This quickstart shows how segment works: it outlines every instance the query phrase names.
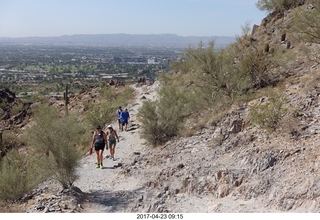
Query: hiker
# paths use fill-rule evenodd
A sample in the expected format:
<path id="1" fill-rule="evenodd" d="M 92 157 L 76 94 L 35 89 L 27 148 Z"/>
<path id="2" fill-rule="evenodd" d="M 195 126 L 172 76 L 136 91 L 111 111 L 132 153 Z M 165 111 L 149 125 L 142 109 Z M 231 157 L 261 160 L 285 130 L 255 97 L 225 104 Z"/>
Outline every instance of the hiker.
<path id="1" fill-rule="evenodd" d="M 129 117 L 130 119 L 129 113 L 127 108 L 125 108 L 125 109 L 121 114 L 122 128 L 122 132 L 123 130 L 124 125 L 125 127 L 125 131 L 127 131 L 128 123 Z"/>
<path id="2" fill-rule="evenodd" d="M 102 131 L 101 126 L 97 126 L 97 131 L 94 132 L 92 139 L 91 149 L 91 151 L 94 145 L 97 157 L 97 164 L 96 168 L 103 168 L 103 152 L 106 144 L 106 150 L 108 150 L 107 140 L 106 137 L 106 133 Z"/>
<path id="3" fill-rule="evenodd" d="M 119 125 L 119 130 L 122 130 L 122 126 L 121 115 L 122 111 L 123 111 L 121 106 L 120 105 L 117 111 L 117 118 Z"/>
<path id="4" fill-rule="evenodd" d="M 111 159 L 115 160 L 114 156 L 115 152 L 116 142 L 117 139 L 119 143 L 119 138 L 117 134 L 116 130 L 113 129 L 112 125 L 108 125 L 108 132 L 107 130 L 106 135 L 108 139 L 108 145 L 110 149 L 110 151 Z"/>

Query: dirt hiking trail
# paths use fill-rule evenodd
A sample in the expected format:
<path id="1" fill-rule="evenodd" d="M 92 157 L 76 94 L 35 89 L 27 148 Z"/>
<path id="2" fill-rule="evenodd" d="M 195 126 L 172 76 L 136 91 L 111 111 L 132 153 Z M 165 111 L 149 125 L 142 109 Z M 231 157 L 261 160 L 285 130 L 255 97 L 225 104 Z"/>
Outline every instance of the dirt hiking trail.
<path id="1" fill-rule="evenodd" d="M 150 90 L 150 92 L 144 92 L 146 87 L 137 87 L 133 86 L 137 92 L 137 97 L 136 101 L 128 106 L 123 106 L 123 109 L 127 107 L 130 115 L 128 131 L 120 131 L 119 126 L 116 120 L 116 111 L 113 127 L 117 132 L 119 137 L 120 142 L 117 142 L 115 150 L 115 160 L 110 159 L 110 151 L 105 150 L 103 153 L 103 164 L 104 168 L 96 168 L 96 155 L 95 151 L 90 155 L 85 156 L 80 162 L 78 173 L 80 177 L 73 185 L 79 188 L 88 195 L 87 200 L 83 205 L 83 212 L 130 212 L 134 203 L 134 199 L 143 193 L 143 182 L 141 178 L 130 177 L 122 178 L 121 177 L 118 172 L 124 164 L 130 164 L 134 163 L 134 158 L 145 150 L 145 141 L 141 139 L 139 134 L 140 128 L 137 119 L 138 110 L 142 105 L 143 100 L 148 99 L 153 99 L 156 97 L 156 93 L 155 89 Z M 103 131 L 107 131 L 107 125 L 104 125 Z"/>

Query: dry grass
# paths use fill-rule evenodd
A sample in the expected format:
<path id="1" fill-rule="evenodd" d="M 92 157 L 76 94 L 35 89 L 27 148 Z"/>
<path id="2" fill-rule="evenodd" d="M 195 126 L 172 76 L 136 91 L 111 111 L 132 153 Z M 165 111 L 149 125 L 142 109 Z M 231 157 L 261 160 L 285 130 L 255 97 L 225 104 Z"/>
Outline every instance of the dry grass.
<path id="1" fill-rule="evenodd" d="M 208 119 L 203 117 L 195 117 L 187 122 L 184 130 L 182 132 L 181 130 L 180 136 L 185 137 L 189 137 L 193 136 L 196 132 L 203 129 L 207 127 L 208 121 Z"/>
<path id="2" fill-rule="evenodd" d="M 304 85 L 303 90 L 306 94 L 311 92 L 314 91 L 315 88 L 319 86 L 320 82 L 320 70 L 318 69 L 316 69 L 308 74 L 303 76 L 300 78 L 300 82 Z"/>
<path id="3" fill-rule="evenodd" d="M 24 213 L 26 212 L 26 208 L 18 204 L 10 203 L 8 201 L 8 203 L 1 201 L 0 202 L 0 213 Z"/>

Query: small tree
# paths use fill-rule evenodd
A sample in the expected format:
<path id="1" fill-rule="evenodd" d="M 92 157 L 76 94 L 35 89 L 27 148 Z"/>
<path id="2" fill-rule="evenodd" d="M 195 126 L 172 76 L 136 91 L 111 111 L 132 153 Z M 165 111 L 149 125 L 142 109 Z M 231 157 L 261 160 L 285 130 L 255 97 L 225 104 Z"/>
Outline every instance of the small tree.
<path id="1" fill-rule="evenodd" d="M 77 144 L 81 136 L 85 132 L 81 125 L 77 120 L 75 115 L 70 114 L 66 115 L 61 115 L 56 108 L 46 105 L 38 105 L 35 111 L 34 124 L 28 131 L 28 138 L 31 144 L 36 147 L 38 154 L 45 160 L 41 166 L 53 175 L 61 184 L 65 188 L 70 187 L 77 178 L 76 168 L 79 159 L 81 155 L 77 147 Z"/>
<path id="2" fill-rule="evenodd" d="M 200 43 L 197 49 L 188 48 L 179 62 L 173 63 L 172 67 L 177 70 L 194 75 L 194 82 L 196 89 L 204 100 L 205 100 L 210 104 L 216 104 L 217 100 L 222 101 L 224 97 L 232 103 L 236 95 L 240 94 L 249 87 L 249 77 L 246 75 L 240 75 L 236 69 L 234 63 L 234 54 L 230 52 L 231 50 L 224 49 L 219 51 L 215 51 L 214 44 L 212 40 L 206 48 L 200 41 Z"/>
<path id="3" fill-rule="evenodd" d="M 160 92 L 160 99 L 157 101 L 145 101 L 139 111 L 138 116 L 139 119 L 142 124 L 142 137 L 154 146 L 161 144 L 167 141 L 171 138 L 179 134 L 184 125 L 186 116 L 190 114 L 190 110 L 187 103 L 187 98 L 183 92 L 173 85 L 167 85 L 162 88 Z"/>
<path id="4" fill-rule="evenodd" d="M 278 13 L 298 6 L 306 2 L 306 0 L 259 0 L 256 4 L 256 5 L 258 9 L 263 11 L 274 12 Z"/>
<path id="5" fill-rule="evenodd" d="M 18 151 L 14 149 L 9 152 L 1 161 L 0 166 L 0 200 L 14 200 L 19 198 L 36 186 L 40 181 L 42 179 L 42 175 L 38 171 L 37 167 L 37 163 L 32 155 L 21 155 Z"/>
<path id="6" fill-rule="evenodd" d="M 150 143 L 154 146 L 155 146 L 161 143 L 163 138 L 162 137 L 164 130 L 161 126 L 160 120 L 160 116 L 157 113 L 157 102 L 153 102 L 148 100 L 143 103 L 143 104 L 139 111 L 138 116 L 139 120 L 142 124 L 142 126 L 141 137 L 148 141 Z"/>
<path id="7" fill-rule="evenodd" d="M 100 97 L 101 101 L 97 104 L 93 103 L 86 105 L 91 108 L 86 110 L 90 111 L 89 112 L 86 117 L 91 126 L 95 127 L 100 124 L 111 123 L 111 121 L 115 120 L 116 116 L 116 111 L 118 107 L 119 106 L 123 106 L 129 104 L 129 103 L 134 96 L 134 91 L 132 88 L 128 87 L 123 87 L 119 89 L 115 89 L 114 87 L 101 87 L 99 93 L 100 91 Z"/>
<path id="8" fill-rule="evenodd" d="M 313 1 L 312 3 L 312 7 L 302 6 L 304 7 L 299 7 L 295 12 L 292 20 L 291 21 L 289 30 L 290 30 L 292 34 L 300 40 L 307 42 L 313 43 L 320 44 L 320 2 L 318 1 Z"/>

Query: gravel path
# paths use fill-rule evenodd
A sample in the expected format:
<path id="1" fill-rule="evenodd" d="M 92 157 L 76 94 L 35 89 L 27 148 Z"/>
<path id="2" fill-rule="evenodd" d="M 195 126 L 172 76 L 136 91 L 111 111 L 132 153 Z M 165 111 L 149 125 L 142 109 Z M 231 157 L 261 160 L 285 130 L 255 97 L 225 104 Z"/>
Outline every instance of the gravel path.
<path id="1" fill-rule="evenodd" d="M 118 172 L 124 164 L 132 164 L 136 155 L 144 151 L 144 140 L 140 138 L 139 132 L 140 130 L 136 117 L 138 110 L 141 106 L 144 99 L 140 99 L 143 96 L 148 99 L 155 99 L 155 91 L 151 92 L 142 92 L 146 90 L 143 87 L 135 88 L 137 92 L 137 97 L 136 102 L 128 106 L 123 106 L 123 108 L 127 107 L 130 114 L 130 122 L 128 127 L 128 131 L 120 131 L 116 120 L 113 124 L 113 126 L 118 133 L 120 141 L 117 145 L 115 151 L 115 161 L 107 158 L 110 154 L 110 152 L 105 150 L 103 154 L 103 162 L 104 168 L 102 169 L 96 168 L 96 154 L 88 155 L 81 160 L 78 170 L 80 178 L 73 185 L 79 188 L 88 195 L 88 200 L 83 206 L 85 212 L 91 213 L 92 212 L 130 212 L 134 203 L 134 199 L 138 197 L 143 191 L 143 183 L 142 178 L 121 178 Z M 106 124 L 103 130 L 106 131 Z"/>
<path id="2" fill-rule="evenodd" d="M 157 203 L 162 199 L 158 197 L 162 192 L 156 190 L 146 189 L 145 184 L 149 181 L 155 181 L 156 174 L 166 167 L 166 164 L 159 164 L 155 166 L 148 166 L 137 168 L 141 170 L 132 175 L 124 175 L 125 169 L 120 168 L 126 165 L 132 165 L 131 168 L 134 167 L 134 160 L 140 154 L 145 154 L 152 155 L 152 150 L 146 146 L 145 141 L 140 136 L 140 127 L 136 117 L 139 109 L 141 107 L 144 100 L 155 100 L 159 85 L 147 86 L 135 88 L 137 93 L 137 97 L 134 103 L 127 106 L 122 106 L 128 108 L 130 115 L 130 122 L 129 131 L 119 131 L 117 122 L 114 120 L 113 127 L 117 130 L 120 140 L 117 144 L 115 153 L 116 161 L 106 158 L 110 155 L 109 151 L 104 151 L 103 169 L 96 168 L 96 157 L 95 153 L 87 156 L 82 159 L 78 170 L 80 178 L 76 181 L 74 185 L 82 190 L 87 196 L 86 202 L 82 203 L 82 212 L 89 213 L 128 213 L 140 211 L 141 212 L 147 212 L 151 206 L 158 207 L 162 207 Z M 236 199 L 229 197 L 219 199 L 211 195 L 193 196 L 186 193 L 180 193 L 166 200 L 166 205 L 171 211 L 182 213 L 212 213 L 216 212 L 229 213 L 266 212 L 278 212 L 273 210 L 264 207 L 263 201 L 254 199 L 248 200 Z M 140 206 L 143 202 L 146 206 Z M 151 155 L 150 160 L 154 159 Z M 106 124 L 104 130 L 106 130 Z M 188 158 L 183 159 L 188 160 Z"/>

